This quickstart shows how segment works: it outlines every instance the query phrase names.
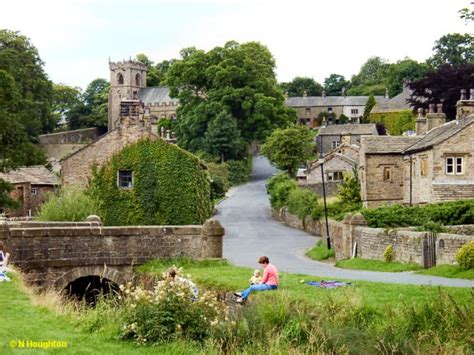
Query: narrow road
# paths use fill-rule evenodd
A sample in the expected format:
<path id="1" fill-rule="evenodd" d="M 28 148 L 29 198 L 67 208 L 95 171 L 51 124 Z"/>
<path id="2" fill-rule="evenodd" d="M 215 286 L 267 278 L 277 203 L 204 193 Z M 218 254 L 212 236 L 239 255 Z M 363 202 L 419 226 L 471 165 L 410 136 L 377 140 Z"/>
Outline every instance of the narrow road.
<path id="1" fill-rule="evenodd" d="M 259 267 L 257 260 L 262 255 L 267 255 L 270 259 L 281 271 L 319 276 L 328 279 L 338 279 L 361 280 L 388 283 L 423 285 L 435 285 L 465 287 L 474 287 L 474 281 L 469 280 L 453 279 L 432 276 L 418 275 L 410 272 L 394 273 L 351 270 L 340 269 L 325 263 L 314 261 L 308 258 L 304 254 L 307 249 L 314 246 L 318 238 L 302 231 L 288 227 L 274 220 L 271 215 L 268 197 L 266 193 L 265 180 L 276 171 L 263 156 L 254 157 L 252 177 L 251 181 L 234 189 L 228 198 L 224 200 L 217 206 L 218 210 L 217 218 L 225 228 L 226 232 L 224 239 L 224 257 L 235 265 L 255 268 Z"/>

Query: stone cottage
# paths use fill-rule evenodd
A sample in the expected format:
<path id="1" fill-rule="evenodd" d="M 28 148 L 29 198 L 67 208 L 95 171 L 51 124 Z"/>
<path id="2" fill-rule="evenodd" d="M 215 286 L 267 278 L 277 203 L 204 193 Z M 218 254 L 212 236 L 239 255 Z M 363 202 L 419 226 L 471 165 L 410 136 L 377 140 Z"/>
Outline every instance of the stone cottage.
<path id="1" fill-rule="evenodd" d="M 305 94 L 301 97 L 290 97 L 286 100 L 286 104 L 290 107 L 295 108 L 297 112 L 297 124 L 305 125 L 311 128 L 316 128 L 322 125 L 339 123 L 338 120 L 342 114 L 349 118 L 350 123 L 360 123 L 360 118 L 364 113 L 365 106 L 369 97 L 367 96 L 326 96 L 323 91 L 323 96 L 308 96 Z M 318 115 L 323 112 L 335 114 L 336 122 L 320 122 L 318 119 Z M 388 100 L 388 95 L 384 96 L 375 96 L 376 103 Z"/>
<path id="2" fill-rule="evenodd" d="M 344 124 L 340 125 L 328 125 L 319 129 L 316 139 L 316 146 L 319 152 L 321 150 L 323 155 L 337 148 L 344 143 L 351 145 L 360 145 L 361 136 L 365 135 L 372 136 L 377 136 L 378 132 L 375 124 Z"/>
<path id="3" fill-rule="evenodd" d="M 13 185 L 13 189 L 10 193 L 10 197 L 20 202 L 20 207 L 16 209 L 8 209 L 4 211 L 8 217 L 15 217 L 32 216 L 36 215 L 41 205 L 46 202 L 50 193 L 55 192 L 58 187 L 59 183 L 57 176 L 53 173 L 43 166 L 32 166 L 28 167 L 23 167 L 4 173 L 0 173 L 0 178 L 8 182 Z"/>
<path id="4" fill-rule="evenodd" d="M 363 137 L 361 142 L 360 167 L 361 195 L 364 207 L 377 207 L 389 204 L 422 204 L 463 199 L 474 199 L 474 124 L 474 91 L 471 90 L 471 95 L 468 100 L 464 93 L 457 105 L 457 116 L 456 120 L 445 123 L 446 117 L 443 112 L 440 104 L 437 108 L 437 113 L 434 105 L 430 105 L 430 109 L 426 117 L 420 116 L 417 120 L 417 135 L 413 137 Z"/>

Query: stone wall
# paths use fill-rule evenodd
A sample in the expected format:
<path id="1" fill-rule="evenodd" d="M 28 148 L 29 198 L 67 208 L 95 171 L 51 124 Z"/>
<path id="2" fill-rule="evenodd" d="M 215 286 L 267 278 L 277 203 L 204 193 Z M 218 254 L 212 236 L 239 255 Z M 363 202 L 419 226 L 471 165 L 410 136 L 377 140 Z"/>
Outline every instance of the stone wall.
<path id="1" fill-rule="evenodd" d="M 222 239 L 225 231 L 218 221 L 209 220 L 202 226 L 142 226 L 120 227 L 103 227 L 97 222 L 69 223 L 54 223 L 20 222 L 0 224 L 0 240 L 4 242 L 11 254 L 11 263 L 24 272 L 27 282 L 44 286 L 64 287 L 76 277 L 89 275 L 80 275 L 75 268 L 85 273 L 106 268 L 131 274 L 133 267 L 140 265 L 151 259 L 159 258 L 188 257 L 193 259 L 222 257 Z"/>
<path id="2" fill-rule="evenodd" d="M 48 134 L 40 135 L 38 138 L 40 144 L 71 144 L 73 143 L 78 144 L 85 143 L 89 143 L 95 140 L 99 137 L 100 133 L 99 128 L 84 128 L 86 129 L 81 129 L 69 131 Z"/>
<path id="3" fill-rule="evenodd" d="M 383 260 L 384 251 L 391 244 L 394 249 L 394 260 L 401 262 L 412 262 L 423 265 L 423 242 L 428 236 L 428 232 L 419 232 L 412 230 L 394 230 L 366 227 L 366 221 L 360 213 L 353 215 L 349 213 L 342 222 L 329 220 L 329 231 L 331 243 L 334 247 L 336 260 L 351 258 L 356 245 L 356 253 L 358 257 L 365 259 Z M 452 233 L 441 233 L 436 235 L 436 264 L 454 264 L 457 250 L 463 245 L 474 240 L 474 226 L 452 226 Z M 288 212 L 285 207 L 280 210 L 273 209 L 273 217 L 289 226 L 303 230 L 313 235 L 325 238 L 327 234 L 324 219 L 315 221 L 309 216 L 303 221 Z M 457 232 L 467 234 L 451 234 Z"/>

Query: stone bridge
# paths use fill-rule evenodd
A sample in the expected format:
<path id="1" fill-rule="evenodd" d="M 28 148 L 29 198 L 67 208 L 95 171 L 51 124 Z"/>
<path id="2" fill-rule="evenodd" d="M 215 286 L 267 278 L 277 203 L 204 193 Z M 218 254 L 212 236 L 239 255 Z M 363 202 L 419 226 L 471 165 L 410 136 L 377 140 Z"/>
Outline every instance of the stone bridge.
<path id="1" fill-rule="evenodd" d="M 224 229 L 217 220 L 209 220 L 203 225 L 175 226 L 149 226 L 103 227 L 97 217 L 84 222 L 0 222 L 0 240 L 4 242 L 7 250 L 11 255 L 11 264 L 23 272 L 27 283 L 43 287 L 52 287 L 63 290 L 78 280 L 93 277 L 107 280 L 117 285 L 130 281 L 133 275 L 133 268 L 143 264 L 151 259 L 161 258 L 186 257 L 195 259 L 208 258 L 221 258 Z"/>

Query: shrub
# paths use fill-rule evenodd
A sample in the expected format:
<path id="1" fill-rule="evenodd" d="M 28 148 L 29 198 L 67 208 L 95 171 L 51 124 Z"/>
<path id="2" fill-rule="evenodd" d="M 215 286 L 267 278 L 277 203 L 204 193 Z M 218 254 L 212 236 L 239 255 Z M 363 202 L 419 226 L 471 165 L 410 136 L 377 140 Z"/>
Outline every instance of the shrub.
<path id="1" fill-rule="evenodd" d="M 388 262 L 392 262 L 394 259 L 394 250 L 393 245 L 389 245 L 385 248 L 383 256 L 384 257 L 384 261 L 388 263 Z"/>
<path id="2" fill-rule="evenodd" d="M 206 163 L 209 173 L 211 181 L 210 180 L 211 198 L 212 200 L 225 196 L 226 191 L 228 190 L 230 185 L 229 182 L 229 175 L 226 164 Z"/>
<path id="3" fill-rule="evenodd" d="M 85 190 L 75 186 L 63 188 L 57 194 L 51 194 L 49 200 L 41 206 L 38 216 L 38 220 L 43 221 L 84 221 L 88 215 L 98 214 L 99 208 L 98 200 Z"/>
<path id="4" fill-rule="evenodd" d="M 417 206 L 411 207 L 406 207 L 398 205 L 373 209 L 364 209 L 361 211 L 368 223 L 369 227 L 379 228 L 413 226 L 420 226 L 424 225 L 429 221 L 445 225 L 474 224 L 474 200 L 456 201 L 426 205 L 421 207 Z"/>
<path id="5" fill-rule="evenodd" d="M 139 286 L 132 286 L 131 283 L 120 287 L 124 295 L 124 302 L 123 307 L 125 311 L 121 337 L 125 339 L 131 339 L 139 343 L 162 343 L 172 341 L 180 338 L 201 341 L 208 337 L 211 331 L 227 318 L 227 307 L 222 303 L 218 302 L 214 294 L 202 291 L 194 301 L 192 292 L 188 284 L 172 278 L 164 278 L 164 280 L 157 281 L 150 291 Z M 176 279 L 183 273 L 178 269 Z"/>
<path id="6" fill-rule="evenodd" d="M 297 189 L 297 185 L 295 181 L 291 179 L 284 172 L 271 178 L 267 185 L 267 189 L 270 195 L 270 203 L 273 208 L 281 208 L 288 205 L 288 200 L 291 190 Z"/>
<path id="7" fill-rule="evenodd" d="M 311 215 L 314 209 L 317 208 L 318 202 L 318 198 L 311 190 L 307 189 L 300 188 L 296 188 L 289 191 L 288 200 L 288 211 L 293 214 L 297 215 L 300 219 L 304 219 L 306 216 Z"/>
<path id="8" fill-rule="evenodd" d="M 201 224 L 211 215 L 213 207 L 211 200 L 209 176 L 202 162 L 197 157 L 175 145 L 169 144 L 162 140 L 153 140 L 143 139 L 136 143 L 126 147 L 111 158 L 108 164 L 93 172 L 91 183 L 92 192 L 100 199 L 100 212 L 105 225 L 168 225 Z M 117 185 L 117 174 L 118 170 L 132 170 L 134 184 L 133 189 L 120 189 Z"/>
<path id="9" fill-rule="evenodd" d="M 228 170 L 229 182 L 231 186 L 235 186 L 249 181 L 252 168 L 252 156 L 250 156 L 243 161 L 237 160 L 229 160 L 225 162 Z"/>
<path id="10" fill-rule="evenodd" d="M 457 251 L 456 255 L 456 259 L 460 268 L 467 270 L 473 268 L 474 268 L 474 241 L 472 241 L 465 244 Z"/>

